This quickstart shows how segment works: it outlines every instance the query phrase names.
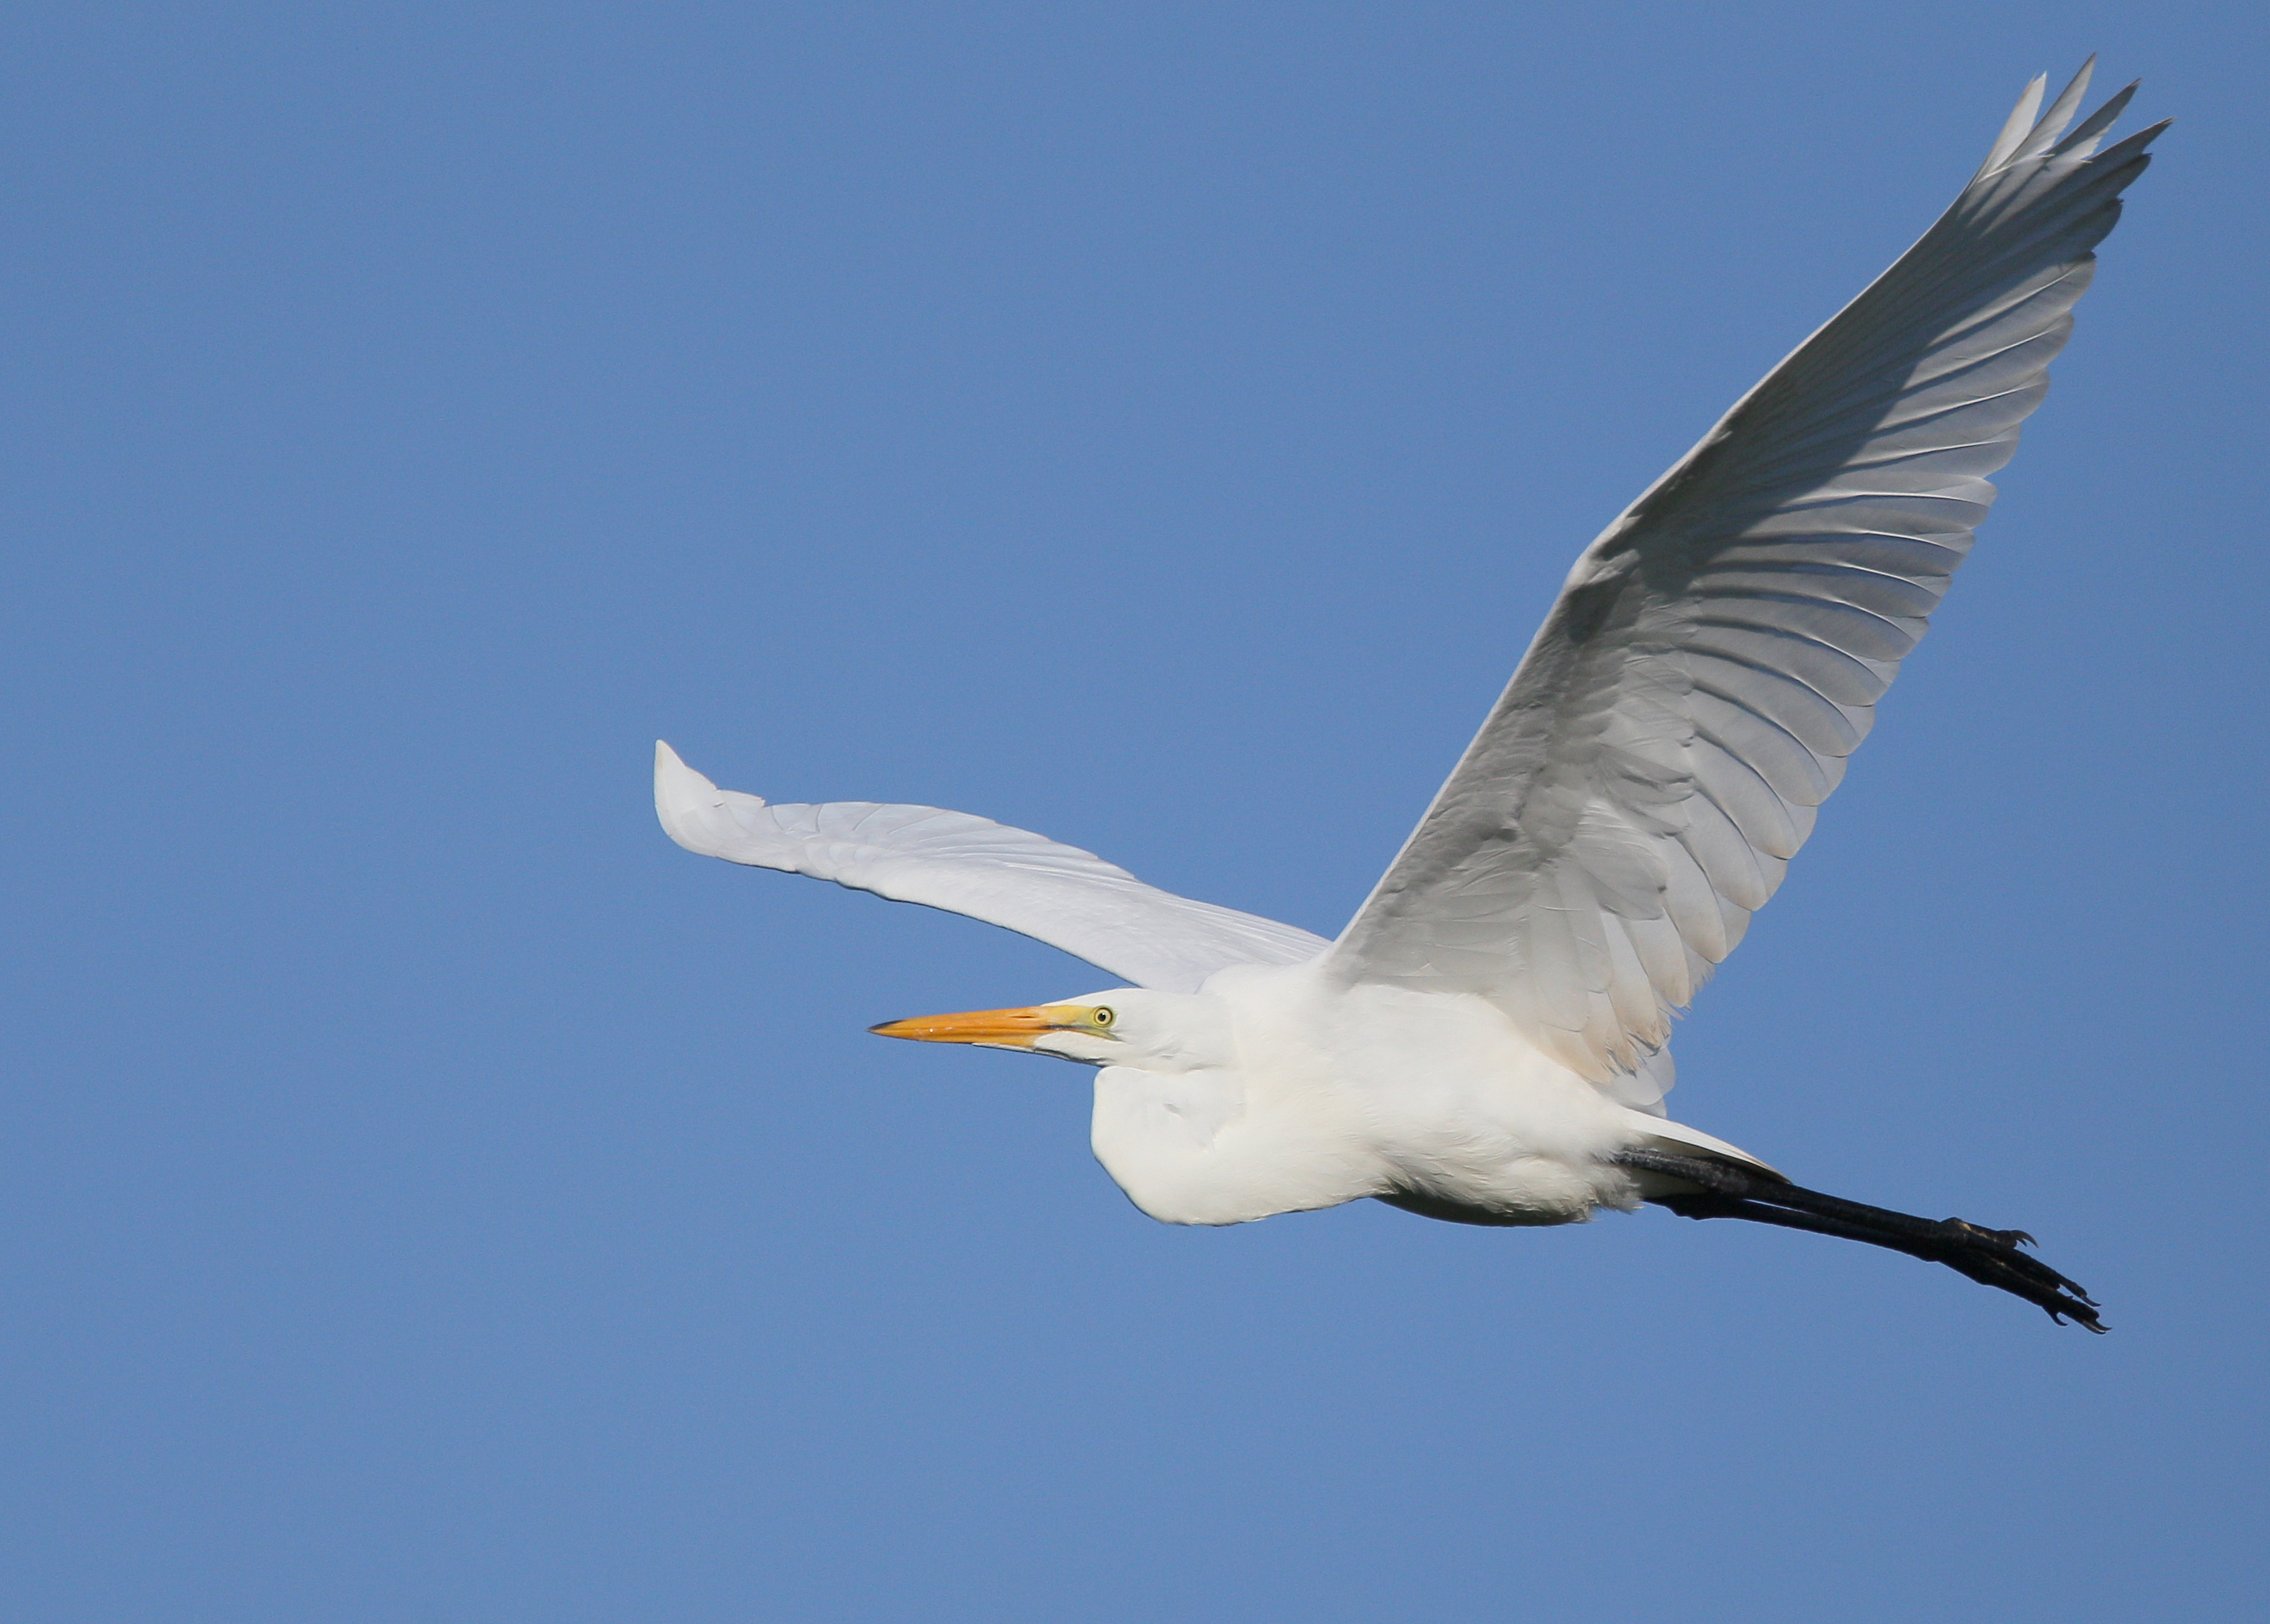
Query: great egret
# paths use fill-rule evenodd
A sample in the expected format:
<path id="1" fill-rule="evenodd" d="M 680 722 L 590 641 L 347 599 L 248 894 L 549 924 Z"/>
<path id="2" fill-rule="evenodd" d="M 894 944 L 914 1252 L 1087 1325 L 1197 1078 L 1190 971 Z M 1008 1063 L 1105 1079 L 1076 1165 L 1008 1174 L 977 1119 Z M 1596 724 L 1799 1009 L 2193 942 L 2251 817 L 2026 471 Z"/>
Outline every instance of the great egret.
<path id="1" fill-rule="evenodd" d="M 1849 1237 L 1936 1261 L 2097 1330 L 2089 1295 L 2022 1250 L 2029 1236 L 1901 1214 L 1801 1189 L 1753 1155 L 1665 1116 L 1671 1024 L 1773 893 L 1968 547 L 2059 350 L 2103 238 L 2163 122 L 2098 152 L 2133 84 L 2071 130 L 2094 58 L 2044 112 L 2036 78 L 1955 204 L 1881 277 L 1781 363 L 1583 552 L 1509 686 L 1400 853 L 1338 940 L 1157 890 L 1090 853 L 962 812 L 864 802 L 783 806 L 719 789 L 658 744 L 654 787 L 663 827 L 687 849 L 972 916 L 1045 941 L 1134 984 L 1035 1005 L 884 1023 L 879 1034 L 1045 1053 L 1095 1066 L 1093 1150 L 1138 1208 L 1168 1223 L 1221 1225 L 1372 1198 L 1434 1218 L 1488 1225 L 1556 1225 L 1651 1201 L 1691 1218 L 1736 1217 Z"/>

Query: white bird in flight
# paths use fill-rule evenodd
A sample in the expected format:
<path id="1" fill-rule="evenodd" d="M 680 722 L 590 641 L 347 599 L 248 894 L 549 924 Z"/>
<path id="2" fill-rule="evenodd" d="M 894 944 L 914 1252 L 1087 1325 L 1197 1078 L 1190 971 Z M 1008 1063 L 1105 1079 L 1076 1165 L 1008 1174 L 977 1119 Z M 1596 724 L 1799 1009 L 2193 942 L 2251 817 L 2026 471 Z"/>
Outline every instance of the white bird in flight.
<path id="1" fill-rule="evenodd" d="M 890 1021 L 879 1034 L 1042 1053 L 1095 1066 L 1092 1144 L 1097 1159 L 1141 1211 L 1167 1223 L 1223 1225 L 1372 1198 L 1435 1219 L 1501 1226 L 1559 1225 L 1651 1202 L 1690 1218 L 1735 1217 L 1848 1237 L 1939 1262 L 2093 1329 L 2103 1329 L 2088 1294 L 2023 1250 L 2030 1236 L 1894 1212 L 1801 1189 L 1754 1156 L 1665 1116 L 1671 1025 L 1774 892 L 1966 552 L 2059 348 L 2104 238 L 2163 122 L 2098 152 L 2133 84 L 2070 131 L 2094 59 L 2039 117 L 2045 81 L 2031 83 L 1974 178 L 1914 248 L 1777 367 L 1583 552 L 1507 689 L 1393 863 L 1338 939 L 1158 890 L 1089 852 L 963 812 L 862 802 L 779 805 L 718 788 L 658 743 L 654 790 L 662 827 L 686 849 L 970 916 L 1047 942 L 1132 984 L 1028 1006 Z"/>

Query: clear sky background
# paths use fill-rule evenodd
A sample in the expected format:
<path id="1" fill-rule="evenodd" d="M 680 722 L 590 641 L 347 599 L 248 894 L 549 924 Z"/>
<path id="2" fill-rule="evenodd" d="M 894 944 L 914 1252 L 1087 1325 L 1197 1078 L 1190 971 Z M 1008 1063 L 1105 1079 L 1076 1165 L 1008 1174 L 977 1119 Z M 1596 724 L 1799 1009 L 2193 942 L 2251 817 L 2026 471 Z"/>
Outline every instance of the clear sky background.
<path id="1" fill-rule="evenodd" d="M 0 1193 L 0 1613 L 22 1624 L 823 1620 L 2240 1620 L 2265 1589 L 2264 1063 L 2264 28 L 2252 5 L 1396 4 L 13 5 L 0 26 L 7 302 Z M 1082 1072 L 871 1039 L 875 1020 L 1075 994 L 1108 978 L 990 927 L 689 856 L 657 832 L 648 783 L 657 735 L 723 783 L 782 799 L 906 799 L 975 811 L 1094 849 L 1168 887 L 1335 932 L 1398 844 L 1503 680 L 1577 549 L 1772 362 L 1918 234 L 1973 169 L 2026 78 L 2095 50 L 2175 128 L 2133 198 L 1975 556 L 1786 886 L 1682 1029 L 1676 1113 L 1838 1193 L 2034 1230 L 2115 1326 L 2097 1339 L 1932 1266 L 1825 1239 L 1645 1213 L 1550 1233 L 1473 1231 L 1365 1204 L 1217 1232 L 1141 1218 L 1089 1158 Z"/>

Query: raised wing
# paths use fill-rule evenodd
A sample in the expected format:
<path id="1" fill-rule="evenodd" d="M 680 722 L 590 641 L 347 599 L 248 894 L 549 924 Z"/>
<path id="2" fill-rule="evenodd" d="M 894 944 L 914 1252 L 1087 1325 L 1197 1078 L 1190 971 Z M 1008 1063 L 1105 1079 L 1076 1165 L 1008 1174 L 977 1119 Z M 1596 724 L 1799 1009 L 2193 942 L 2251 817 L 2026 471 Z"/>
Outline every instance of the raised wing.
<path id="1" fill-rule="evenodd" d="M 2070 328 L 2070 314 L 2159 125 L 2096 153 L 2133 85 L 2065 137 L 2090 73 L 2088 66 L 2037 122 L 2043 81 L 2032 84 L 1982 167 L 1947 213 L 1890 270 L 1777 367 L 1584 552 L 1502 699 L 1399 856 L 1336 945 L 1330 963 L 1349 978 L 1487 996 L 1552 1051 L 1630 1104 L 1659 1109 L 1671 1019 L 1740 939 L 1752 913 L 1769 898 L 1872 721 L 1872 708 L 1919 637 L 1995 493 L 1984 476 L 2007 462 Z"/>
<path id="2" fill-rule="evenodd" d="M 1240 963 L 1287 964 L 1312 960 L 1330 944 L 1301 929 L 1163 892 L 1087 851 L 972 815 L 928 806 L 864 803 L 770 805 L 756 796 L 722 790 L 658 741 L 654 786 L 658 819 L 671 839 L 689 850 L 747 865 L 798 873 L 882 896 L 968 916 L 1037 938 L 1141 987 L 1191 993 L 1216 969 Z"/>

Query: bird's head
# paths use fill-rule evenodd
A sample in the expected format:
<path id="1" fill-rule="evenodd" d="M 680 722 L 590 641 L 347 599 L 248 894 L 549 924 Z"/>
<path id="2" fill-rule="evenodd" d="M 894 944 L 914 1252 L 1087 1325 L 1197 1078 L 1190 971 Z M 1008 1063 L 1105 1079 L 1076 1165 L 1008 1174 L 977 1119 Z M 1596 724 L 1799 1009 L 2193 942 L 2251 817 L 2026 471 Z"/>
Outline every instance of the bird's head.
<path id="1" fill-rule="evenodd" d="M 882 1023 L 869 1029 L 877 1034 L 915 1041 L 954 1042 L 1037 1053 L 1096 1065 L 1127 1065 L 1147 1070 L 1184 1072 L 1233 1063 L 1234 1040 L 1227 1012 L 1214 997 L 1120 988 L 1053 1004 L 923 1017 Z"/>

